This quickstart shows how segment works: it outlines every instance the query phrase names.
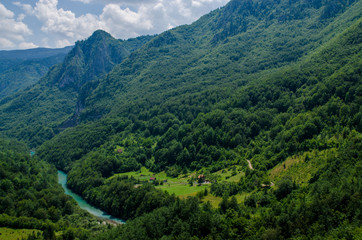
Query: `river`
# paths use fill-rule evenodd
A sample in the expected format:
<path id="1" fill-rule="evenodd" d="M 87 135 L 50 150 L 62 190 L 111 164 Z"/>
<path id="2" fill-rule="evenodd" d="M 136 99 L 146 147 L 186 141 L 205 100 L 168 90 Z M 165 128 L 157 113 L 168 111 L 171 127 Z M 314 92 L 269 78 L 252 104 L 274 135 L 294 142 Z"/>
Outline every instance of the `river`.
<path id="1" fill-rule="evenodd" d="M 120 224 L 126 223 L 123 220 L 109 215 L 101 210 L 92 206 L 85 201 L 82 197 L 73 192 L 68 188 L 66 184 L 67 180 L 67 174 L 63 172 L 58 170 L 58 183 L 62 186 L 65 191 L 65 195 L 66 194 L 72 197 L 78 204 L 81 208 L 87 211 L 93 215 L 102 219 L 111 221 Z"/>

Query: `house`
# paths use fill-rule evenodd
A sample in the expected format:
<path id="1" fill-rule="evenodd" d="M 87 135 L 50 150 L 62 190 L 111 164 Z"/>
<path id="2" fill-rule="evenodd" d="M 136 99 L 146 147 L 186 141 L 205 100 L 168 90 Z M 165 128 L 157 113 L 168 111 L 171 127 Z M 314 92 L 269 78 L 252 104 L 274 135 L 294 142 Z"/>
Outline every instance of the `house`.
<path id="1" fill-rule="evenodd" d="M 154 177 L 150 177 L 150 179 L 148 180 L 153 181 L 157 179 Z"/>
<path id="2" fill-rule="evenodd" d="M 199 184 L 205 182 L 205 176 L 202 174 L 198 176 L 198 182 Z"/>
<path id="3" fill-rule="evenodd" d="M 121 149 L 117 149 L 118 154 L 119 153 L 122 153 L 124 151 Z"/>

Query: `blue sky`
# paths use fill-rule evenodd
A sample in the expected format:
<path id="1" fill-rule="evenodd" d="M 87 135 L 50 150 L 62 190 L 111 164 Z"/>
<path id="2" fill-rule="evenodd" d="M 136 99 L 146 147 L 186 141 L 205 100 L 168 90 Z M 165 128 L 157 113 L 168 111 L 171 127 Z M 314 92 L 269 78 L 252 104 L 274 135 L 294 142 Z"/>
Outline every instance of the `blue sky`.
<path id="1" fill-rule="evenodd" d="M 97 29 L 102 29 L 110 33 L 117 38 L 126 39 L 141 35 L 152 34 L 156 34 L 179 25 L 191 23 L 212 10 L 225 5 L 230 0 L 97 0 L 17 0 L 13 1 L 7 0 L 0 0 L 0 50 L 19 49 L 25 49 L 39 47 L 46 47 L 55 48 L 73 45 L 75 41 L 84 39 L 88 37 Z"/>

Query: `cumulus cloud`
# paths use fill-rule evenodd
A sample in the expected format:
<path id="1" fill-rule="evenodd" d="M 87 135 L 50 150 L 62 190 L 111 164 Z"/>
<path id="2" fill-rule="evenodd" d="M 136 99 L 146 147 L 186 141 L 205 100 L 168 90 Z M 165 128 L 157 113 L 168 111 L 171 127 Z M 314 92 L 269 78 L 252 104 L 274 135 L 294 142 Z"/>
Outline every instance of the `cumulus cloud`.
<path id="1" fill-rule="evenodd" d="M 128 8 L 122 9 L 119 5 L 113 4 L 107 4 L 103 10 L 103 12 L 100 17 L 101 24 L 105 30 L 117 37 L 124 38 L 128 38 L 137 36 L 149 31 L 155 27 L 150 19 L 147 14 L 148 10 L 143 6 L 140 7 L 137 12 L 133 11 Z"/>
<path id="2" fill-rule="evenodd" d="M 104 6 L 100 15 L 89 14 L 77 15 L 72 11 L 58 7 L 58 0 L 38 0 L 34 6 L 17 2 L 13 3 L 22 8 L 25 13 L 36 17 L 41 24 L 41 31 L 48 36 L 42 40 L 44 45 L 50 47 L 61 47 L 72 44 L 76 41 L 90 36 L 92 32 L 98 29 L 102 29 L 110 33 L 115 37 L 125 39 L 141 35 L 161 33 L 166 30 L 179 25 L 191 23 L 201 16 L 216 8 L 226 4 L 230 0 L 106 0 L 102 1 Z M 93 0 L 71 0 L 82 2 L 86 4 L 100 3 Z M 22 20 L 26 16 L 20 15 L 17 20 Z"/>
<path id="3" fill-rule="evenodd" d="M 33 43 L 29 42 L 23 42 L 21 43 L 17 46 L 21 49 L 27 49 L 39 47 Z"/>
<path id="4" fill-rule="evenodd" d="M 31 35 L 32 33 L 28 26 L 22 22 L 24 16 L 19 16 L 17 20 L 14 13 L 6 8 L 3 4 L 0 3 L 0 33 L 1 31 L 0 40 L 0 48 L 5 49 L 22 48 L 25 43 L 25 36 Z M 32 43 L 27 43 L 30 44 Z"/>
<path id="5" fill-rule="evenodd" d="M 127 0 L 109 0 L 109 2 L 114 2 L 105 7 L 101 16 L 102 25 L 108 29 L 111 33 L 120 38 L 127 38 L 139 35 L 159 33 L 166 30 L 179 25 L 191 23 L 210 11 L 226 4 L 230 0 L 135 0 L 131 1 Z M 126 6 L 128 5 L 133 5 L 137 10 L 133 12 L 127 8 L 125 9 L 121 6 Z"/>
<path id="6" fill-rule="evenodd" d="M 34 13 L 33 8 L 30 4 L 24 4 L 20 2 L 15 2 L 13 3 L 16 7 L 17 6 L 21 8 L 29 15 L 33 14 Z"/>
<path id="7" fill-rule="evenodd" d="M 62 47 L 65 45 L 70 45 L 75 41 L 83 38 L 90 35 L 93 31 L 102 27 L 98 17 L 94 15 L 90 14 L 81 15 L 80 17 L 76 17 L 72 11 L 62 9 L 57 7 L 59 1 L 55 0 L 39 0 L 33 9 L 33 13 L 42 23 L 41 30 L 45 33 L 52 35 L 53 42 L 48 43 L 56 47 Z"/>
<path id="8" fill-rule="evenodd" d="M 113 3 L 120 5 L 135 5 L 146 4 L 158 2 L 158 0 L 103 0 L 102 2 L 106 4 Z M 86 4 L 94 2 L 97 2 L 97 0 L 73 0 L 71 1 L 76 1 L 81 2 Z"/>

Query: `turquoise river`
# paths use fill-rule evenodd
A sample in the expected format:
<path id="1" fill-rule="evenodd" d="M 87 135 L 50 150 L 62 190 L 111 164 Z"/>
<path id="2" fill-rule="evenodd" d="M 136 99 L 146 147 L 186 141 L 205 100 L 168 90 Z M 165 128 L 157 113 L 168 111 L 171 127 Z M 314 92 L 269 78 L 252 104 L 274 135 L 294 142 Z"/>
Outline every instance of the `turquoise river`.
<path id="1" fill-rule="evenodd" d="M 62 186 L 65 191 L 65 195 L 66 194 L 70 196 L 77 202 L 80 207 L 95 216 L 103 219 L 112 221 L 118 223 L 125 223 L 123 220 L 119 219 L 107 214 L 101 210 L 92 206 L 89 204 L 81 197 L 69 189 L 66 184 L 67 180 L 67 174 L 61 171 L 58 171 L 58 183 Z"/>

